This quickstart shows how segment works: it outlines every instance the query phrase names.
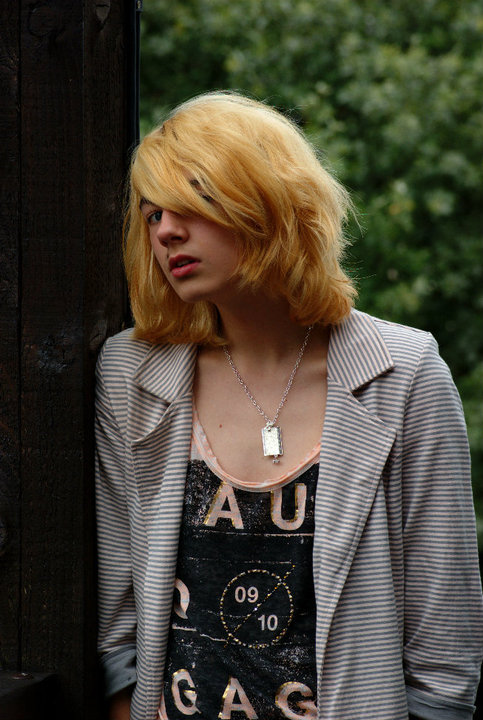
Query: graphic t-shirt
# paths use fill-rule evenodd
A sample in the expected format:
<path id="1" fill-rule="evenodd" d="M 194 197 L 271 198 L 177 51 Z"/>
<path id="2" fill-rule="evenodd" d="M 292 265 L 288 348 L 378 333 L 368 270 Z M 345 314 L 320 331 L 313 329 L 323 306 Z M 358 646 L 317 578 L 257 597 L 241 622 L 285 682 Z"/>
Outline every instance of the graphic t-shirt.
<path id="1" fill-rule="evenodd" d="M 160 720 L 185 720 L 189 715 L 202 720 L 289 719 L 316 718 L 315 619 L 315 603 L 312 574 L 312 558 L 315 491 L 318 473 L 317 459 L 320 448 L 314 449 L 299 468 L 277 480 L 255 486 L 239 483 L 220 468 L 195 417 L 191 459 L 187 474 L 183 517 L 180 535 L 176 585 L 161 704 L 159 714 Z"/>

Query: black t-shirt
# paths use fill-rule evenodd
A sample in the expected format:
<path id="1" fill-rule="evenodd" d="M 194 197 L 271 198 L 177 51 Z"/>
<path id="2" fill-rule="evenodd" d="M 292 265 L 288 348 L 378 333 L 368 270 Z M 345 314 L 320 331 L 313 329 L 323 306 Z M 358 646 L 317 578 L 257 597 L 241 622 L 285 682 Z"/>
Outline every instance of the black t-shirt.
<path id="1" fill-rule="evenodd" d="M 183 517 L 180 536 L 176 586 L 160 716 L 169 720 L 180 720 L 192 715 L 200 720 L 291 719 L 316 717 L 315 609 L 312 567 L 315 491 L 319 467 L 314 464 L 281 487 L 267 491 L 241 488 L 216 475 L 203 460 L 191 460 L 188 469 Z"/>

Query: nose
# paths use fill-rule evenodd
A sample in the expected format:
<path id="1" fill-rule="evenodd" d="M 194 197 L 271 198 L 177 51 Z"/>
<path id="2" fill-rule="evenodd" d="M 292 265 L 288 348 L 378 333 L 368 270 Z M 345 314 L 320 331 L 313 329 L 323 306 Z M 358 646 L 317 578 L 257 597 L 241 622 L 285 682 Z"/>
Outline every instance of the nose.
<path id="1" fill-rule="evenodd" d="M 188 232 L 186 224 L 183 220 L 182 216 L 173 211 L 167 210 L 163 210 L 161 220 L 158 224 L 156 230 L 156 235 L 161 244 L 165 247 L 173 243 L 182 243 L 186 241 L 188 236 Z"/>

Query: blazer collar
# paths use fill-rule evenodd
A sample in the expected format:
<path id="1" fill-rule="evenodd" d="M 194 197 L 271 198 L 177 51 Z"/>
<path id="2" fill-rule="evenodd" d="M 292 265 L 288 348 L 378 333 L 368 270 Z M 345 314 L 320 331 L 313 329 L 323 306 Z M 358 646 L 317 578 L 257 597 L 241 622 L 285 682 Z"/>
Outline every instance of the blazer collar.
<path id="1" fill-rule="evenodd" d="M 376 377 L 386 372 L 394 367 L 394 362 L 374 319 L 367 314 L 354 310 L 346 320 L 332 329 L 328 355 L 328 376 L 353 392 Z"/>
<path id="2" fill-rule="evenodd" d="M 373 317 L 359 311 L 353 311 L 346 320 L 332 329 L 328 357 L 328 375 L 335 381 L 353 391 L 394 367 L 394 362 Z M 134 376 L 134 382 L 144 390 L 165 400 L 169 403 L 187 392 L 191 391 L 196 363 L 197 346 L 193 344 L 172 345 L 164 344 L 152 346 L 141 362 Z"/>
<path id="3" fill-rule="evenodd" d="M 153 345 L 140 363 L 133 377 L 134 383 L 146 391 L 165 400 L 170 403 L 187 392 L 191 392 L 196 362 L 197 348 L 196 344 L 184 344 L 176 345 L 164 344 L 162 345 Z"/>

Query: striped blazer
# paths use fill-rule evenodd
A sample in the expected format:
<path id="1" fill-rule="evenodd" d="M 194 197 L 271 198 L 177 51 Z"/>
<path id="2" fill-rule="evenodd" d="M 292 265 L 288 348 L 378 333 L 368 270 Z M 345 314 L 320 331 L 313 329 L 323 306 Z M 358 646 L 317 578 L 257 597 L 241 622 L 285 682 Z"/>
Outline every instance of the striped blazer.
<path id="1" fill-rule="evenodd" d="M 313 568 L 316 603 L 317 719 L 322 720 L 407 720 L 408 712 L 432 719 L 471 718 L 482 652 L 482 608 L 465 424 L 458 394 L 431 334 L 387 322 L 356 311 L 343 323 L 332 330 L 328 359 L 328 393 L 316 492 Z M 97 410 L 100 651 L 111 693 L 136 681 L 131 713 L 132 720 L 155 720 L 161 689 L 177 559 L 177 548 L 192 427 L 192 388 L 196 359 L 195 345 L 155 345 L 135 339 L 130 329 L 106 341 L 98 363 Z"/>

